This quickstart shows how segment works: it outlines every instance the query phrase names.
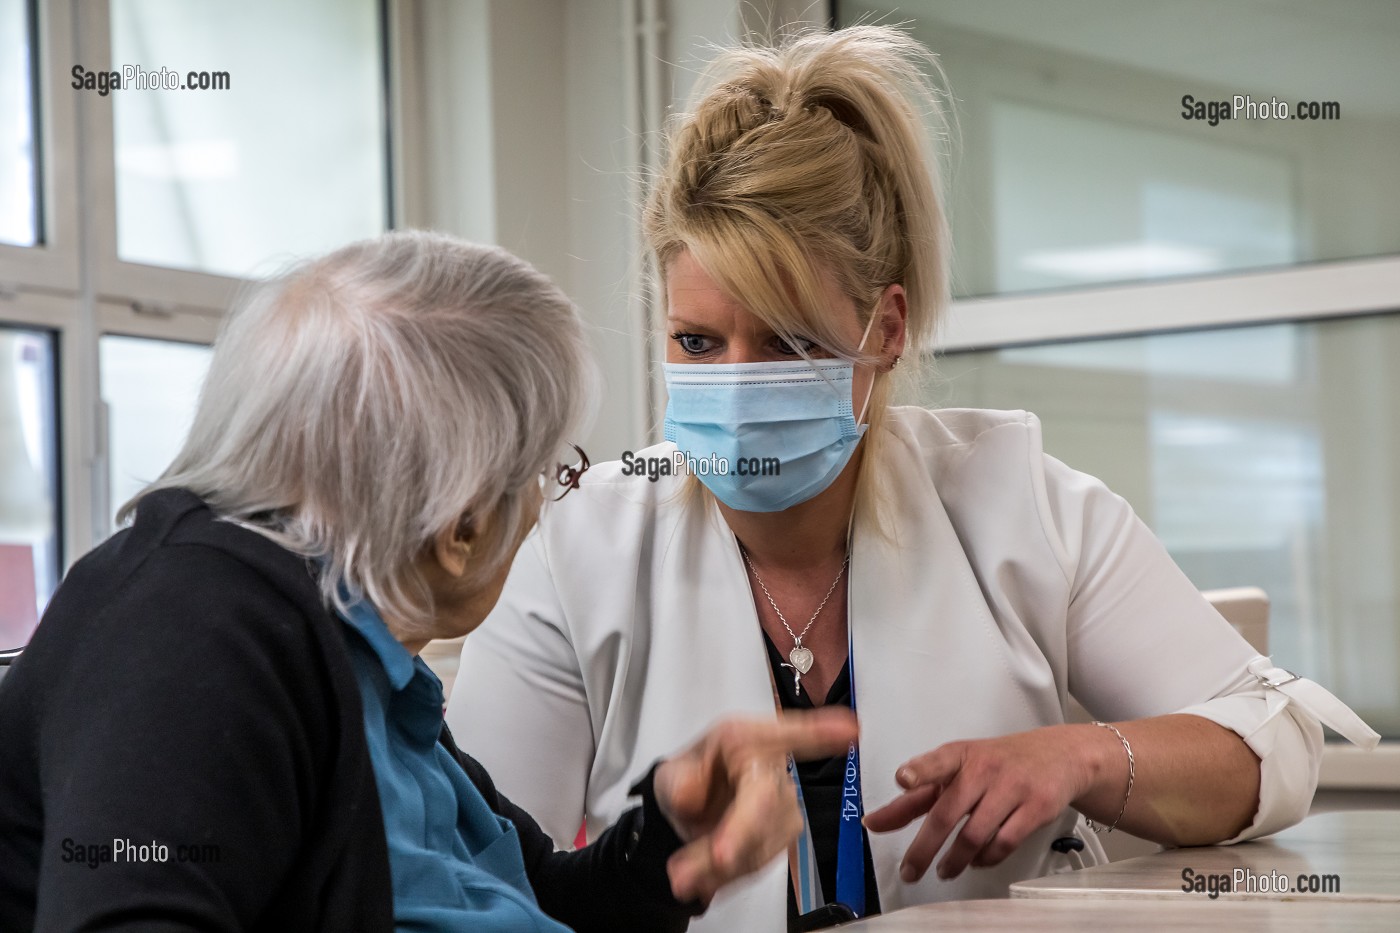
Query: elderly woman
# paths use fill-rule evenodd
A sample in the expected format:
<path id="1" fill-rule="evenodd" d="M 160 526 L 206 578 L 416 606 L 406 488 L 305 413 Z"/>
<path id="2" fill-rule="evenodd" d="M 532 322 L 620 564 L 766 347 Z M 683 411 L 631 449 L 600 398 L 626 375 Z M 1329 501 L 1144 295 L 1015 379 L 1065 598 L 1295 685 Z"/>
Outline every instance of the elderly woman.
<path id="1" fill-rule="evenodd" d="M 496 791 L 483 768 L 458 750 L 443 724 L 441 685 L 416 653 L 429 639 L 469 633 L 490 610 L 542 500 L 567 493 L 577 476 L 551 467 L 587 400 L 585 342 L 573 307 L 545 277 L 502 251 L 426 234 L 394 234 L 344 248 L 261 288 L 232 316 L 218 342 L 189 439 L 168 472 L 122 510 L 135 523 L 77 563 L 59 589 L 29 647 L 0 689 L 0 930 L 518 931 L 683 929 L 718 887 L 780 853 L 800 831 L 800 810 L 782 768 L 788 753 L 830 755 L 855 738 L 852 716 L 717 726 L 684 753 L 639 776 L 641 802 L 581 852 L 557 852 L 529 816 Z M 524 738 L 540 771 L 552 770 L 553 749 Z"/>
<path id="2" fill-rule="evenodd" d="M 548 516 L 520 552 L 498 609 L 466 647 L 449 721 L 556 839 L 568 839 L 583 818 L 594 833 L 622 814 L 628 789 L 669 741 L 723 715 L 820 706 L 859 707 L 860 749 L 797 768 L 809 829 L 790 861 L 722 894 L 695 930 L 777 931 L 930 900 L 1006 896 L 1009 883 L 1065 866 L 1067 852 L 1103 859 L 1086 819 L 1173 846 L 1236 841 L 1274 832 L 1306 814 L 1320 765 L 1321 717 L 1363 743 L 1375 735 L 1321 687 L 1271 668 L 1212 610 L 1121 498 L 1043 453 L 1038 421 L 1027 413 L 890 408 L 891 374 L 903 355 L 925 345 L 947 298 L 947 236 L 922 119 L 939 105 L 922 72 L 936 68 L 926 51 L 897 31 L 868 27 L 803 37 L 780 49 L 744 48 L 722 56 L 690 112 L 679 119 L 645 213 L 645 233 L 664 285 L 667 343 L 665 444 L 592 469 L 568 508 Z M 1071 694 L 1104 722 L 1067 724 Z M 532 740 L 553 750 L 548 772 L 529 755 Z"/>

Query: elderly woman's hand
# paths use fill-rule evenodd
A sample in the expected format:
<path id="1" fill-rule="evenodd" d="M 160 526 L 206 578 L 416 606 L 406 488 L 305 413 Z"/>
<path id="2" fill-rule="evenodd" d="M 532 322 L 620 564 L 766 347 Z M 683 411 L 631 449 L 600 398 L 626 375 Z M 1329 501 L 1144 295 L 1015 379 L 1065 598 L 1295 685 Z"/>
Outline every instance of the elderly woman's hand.
<path id="1" fill-rule="evenodd" d="M 727 720 L 717 725 L 688 750 L 658 766 L 654 783 L 659 806 L 686 845 L 671 856 L 667 870 L 677 899 L 709 901 L 720 887 L 756 870 L 785 850 L 801 832 L 802 820 L 793 783 L 786 770 L 789 753 L 800 760 L 844 753 L 857 736 L 856 717 L 845 708 L 826 708 L 808 712 L 786 712 L 776 721 Z"/>
<path id="2" fill-rule="evenodd" d="M 1057 817 L 1091 788 L 1094 774 L 1087 755 L 1075 751 L 1082 741 L 1096 739 L 1094 727 L 1054 726 L 990 739 L 951 742 L 908 762 L 897 770 L 896 779 L 906 792 L 887 805 L 866 815 L 866 829 L 877 832 L 896 831 L 921 816 L 928 815 L 906 852 L 900 871 L 904 881 L 913 882 L 922 877 L 954 828 L 966 816 L 967 820 L 938 867 L 940 878 L 956 878 L 969 864 L 979 867 L 996 865 L 1012 853 L 1030 834 Z"/>

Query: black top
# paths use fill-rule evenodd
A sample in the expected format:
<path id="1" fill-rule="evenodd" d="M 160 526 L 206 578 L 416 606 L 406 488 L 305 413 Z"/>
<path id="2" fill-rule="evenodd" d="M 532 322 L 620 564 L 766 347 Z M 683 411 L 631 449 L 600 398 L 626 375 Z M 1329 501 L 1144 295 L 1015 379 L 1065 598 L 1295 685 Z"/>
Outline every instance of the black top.
<path id="1" fill-rule="evenodd" d="M 134 527 L 119 533 L 77 563 L 57 591 L 29 646 L 0 685 L 0 930 L 73 931 L 391 931 L 392 886 L 380 803 L 364 734 L 360 697 L 345 639 L 345 626 L 326 611 L 308 563 L 259 534 L 217 519 L 201 500 L 184 490 L 152 493 L 141 504 Z M 441 737 L 493 810 L 516 824 L 530 881 L 545 912 L 580 931 L 683 930 L 699 905 L 679 905 L 671 895 L 664 862 L 680 843 L 644 783 L 643 807 L 631 809 L 591 847 L 560 853 L 532 819 L 497 792 L 481 765 L 459 752 L 445 727 Z"/>
<path id="2" fill-rule="evenodd" d="M 841 799 L 846 761 L 845 755 L 798 763 L 797 767 L 818 865 L 818 873 L 826 901 L 834 899 L 837 862 Z M 792 668 L 782 666 L 786 661 L 765 632 L 764 639 L 780 702 L 784 709 L 814 709 L 809 689 L 797 695 Z M 873 916 L 881 911 L 867 832 L 862 829 L 864 849 L 866 910 L 862 916 Z M 851 706 L 850 662 L 848 658 L 826 696 L 823 705 Z M 797 929 L 798 905 L 790 882 L 788 888 L 788 914 L 790 931 Z"/>

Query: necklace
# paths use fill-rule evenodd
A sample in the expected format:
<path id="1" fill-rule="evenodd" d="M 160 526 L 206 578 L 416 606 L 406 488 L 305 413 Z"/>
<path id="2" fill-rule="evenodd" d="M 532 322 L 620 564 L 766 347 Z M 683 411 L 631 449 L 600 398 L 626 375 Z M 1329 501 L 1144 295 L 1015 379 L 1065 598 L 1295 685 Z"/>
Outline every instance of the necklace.
<path id="1" fill-rule="evenodd" d="M 809 672 L 814 662 L 814 657 L 811 651 L 803 645 L 802 641 L 824 608 L 843 575 L 850 560 L 850 555 L 848 551 L 842 566 L 823 599 L 800 634 L 794 632 L 763 582 L 746 550 L 741 544 L 740 549 L 743 557 L 763 593 L 782 624 L 794 641 L 794 645 L 788 656 L 790 663 L 781 666 L 792 668 L 794 675 L 794 684 L 797 696 L 801 694 L 800 680 L 802 676 Z"/>

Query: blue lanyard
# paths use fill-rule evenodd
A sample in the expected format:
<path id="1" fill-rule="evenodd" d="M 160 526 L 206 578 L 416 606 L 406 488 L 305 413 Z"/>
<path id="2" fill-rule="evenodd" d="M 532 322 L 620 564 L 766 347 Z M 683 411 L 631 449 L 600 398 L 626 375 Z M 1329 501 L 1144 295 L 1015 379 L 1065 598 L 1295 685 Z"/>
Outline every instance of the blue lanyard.
<path id="1" fill-rule="evenodd" d="M 863 827 L 861 821 L 863 813 L 859 753 L 858 746 L 853 742 L 849 749 L 843 778 L 836 878 L 836 901 L 849 907 L 857 917 L 865 916 L 865 867 Z M 852 636 L 848 612 L 848 663 L 850 674 L 850 695 L 852 712 L 856 711 L 856 686 Z"/>
<path id="2" fill-rule="evenodd" d="M 835 902 L 846 905 L 858 917 L 865 915 L 865 872 L 864 839 L 862 823 L 863 808 L 858 746 L 853 743 L 849 748 L 843 777 L 838 838 Z M 789 771 L 795 786 L 803 819 L 803 833 L 790 857 L 790 866 L 800 914 L 810 913 L 823 905 L 816 869 L 816 855 L 796 764 L 789 757 Z M 848 662 L 851 686 L 851 710 L 856 711 L 853 641 L 848 623 Z"/>
<path id="3" fill-rule="evenodd" d="M 844 904 L 858 917 L 865 915 L 865 855 L 859 750 L 853 742 L 849 748 L 843 778 L 838 837 L 835 903 Z M 824 905 L 818 877 L 816 852 L 796 763 L 789 755 L 788 771 L 795 788 L 803 825 L 801 836 L 789 851 L 789 871 L 799 912 L 803 914 L 811 913 Z M 853 628 L 848 599 L 848 660 L 850 687 L 850 709 L 857 713 Z M 775 706 L 781 710 L 781 700 L 770 668 L 770 678 Z M 849 552 L 851 532 L 848 528 L 847 545 Z"/>

